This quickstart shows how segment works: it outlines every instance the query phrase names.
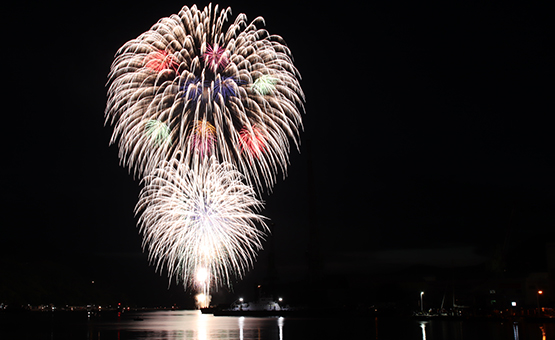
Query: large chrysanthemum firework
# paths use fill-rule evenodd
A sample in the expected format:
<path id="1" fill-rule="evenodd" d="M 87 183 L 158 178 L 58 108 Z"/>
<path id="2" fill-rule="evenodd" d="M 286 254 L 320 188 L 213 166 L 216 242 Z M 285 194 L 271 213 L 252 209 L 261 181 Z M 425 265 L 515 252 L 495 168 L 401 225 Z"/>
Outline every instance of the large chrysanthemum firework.
<path id="1" fill-rule="evenodd" d="M 226 24 L 231 9 L 222 10 L 208 6 L 201 11 L 194 6 L 183 8 L 178 14 L 162 19 L 148 31 L 128 42 L 119 50 L 111 68 L 106 121 L 115 126 L 111 142 L 118 142 L 122 162 L 140 176 L 147 175 L 164 161 L 172 159 L 180 152 L 184 155 L 183 161 L 192 167 L 199 154 L 233 164 L 246 178 L 248 182 L 259 189 L 271 189 L 279 171 L 286 173 L 291 141 L 298 147 L 304 96 L 299 83 L 300 76 L 293 64 L 291 54 L 281 38 L 257 27 L 264 21 L 259 17 L 249 24 L 244 14 L 238 15 L 233 23 Z M 199 141 L 198 121 L 213 128 L 213 134 Z M 153 139 L 152 124 L 156 123 L 168 127 L 155 130 L 157 134 Z M 248 141 L 251 137 L 255 144 Z"/>
<path id="2" fill-rule="evenodd" d="M 135 212 L 140 213 L 139 224 L 143 237 L 143 247 L 148 249 L 150 259 L 159 270 L 167 269 L 169 276 L 183 282 L 185 286 L 195 288 L 207 296 L 211 286 L 230 285 L 232 276 L 241 277 L 253 264 L 257 251 L 262 248 L 261 241 L 267 229 L 263 217 L 255 212 L 262 207 L 261 202 L 256 199 L 254 189 L 242 182 L 243 176 L 230 163 L 219 163 L 214 157 L 204 158 L 191 168 L 177 159 L 165 163 L 143 179 L 145 186 L 142 191 Z"/>

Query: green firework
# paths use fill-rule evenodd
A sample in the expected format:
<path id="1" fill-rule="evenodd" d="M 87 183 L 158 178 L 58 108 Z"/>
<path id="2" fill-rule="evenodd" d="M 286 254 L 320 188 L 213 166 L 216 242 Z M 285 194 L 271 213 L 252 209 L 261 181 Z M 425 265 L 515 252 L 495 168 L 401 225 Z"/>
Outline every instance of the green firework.
<path id="1" fill-rule="evenodd" d="M 265 95 L 273 91 L 278 81 L 276 78 L 269 75 L 262 75 L 260 78 L 256 79 L 253 85 L 252 86 L 253 90 L 259 94 L 260 95 Z"/>
<path id="2" fill-rule="evenodd" d="M 150 120 L 146 122 L 145 127 L 146 132 L 151 138 L 152 142 L 159 146 L 164 143 L 168 142 L 171 146 L 170 133 L 170 129 L 167 124 L 161 121 L 157 120 Z"/>

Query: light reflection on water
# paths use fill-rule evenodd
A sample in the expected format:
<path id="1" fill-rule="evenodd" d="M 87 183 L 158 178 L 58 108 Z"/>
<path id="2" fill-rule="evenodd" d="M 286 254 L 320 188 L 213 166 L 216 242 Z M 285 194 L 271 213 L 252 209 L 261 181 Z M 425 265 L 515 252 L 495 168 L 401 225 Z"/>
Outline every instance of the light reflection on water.
<path id="1" fill-rule="evenodd" d="M 502 339 L 513 340 L 525 339 L 540 340 L 555 339 L 555 324 L 527 323 L 491 321 L 455 321 L 431 320 L 421 321 L 403 318 L 350 318 L 344 317 L 332 318 L 296 318 L 216 317 L 202 314 L 198 311 L 158 311 L 142 314 L 144 321 L 136 321 L 130 318 L 120 320 L 116 323 L 99 325 L 100 331 L 118 328 L 118 339 L 183 339 L 212 340 L 217 339 L 240 340 L 263 339 L 279 340 L 316 339 L 348 339 L 369 338 L 375 333 L 375 340 L 400 339 L 412 340 L 443 339 L 461 340 Z M 120 329 L 126 336 L 120 337 Z"/>
<path id="2" fill-rule="evenodd" d="M 143 313 L 133 312 L 119 315 L 106 313 L 99 316 L 89 318 L 78 313 L 60 313 L 0 314 L 0 339 L 72 339 L 103 340 L 107 339 L 130 340 L 144 339 L 155 340 L 249 340 L 260 339 L 264 340 L 335 339 L 366 339 L 387 340 L 395 339 L 412 340 L 440 339 L 453 340 L 548 340 L 555 340 L 555 323 L 471 320 L 441 320 L 433 319 L 422 321 L 408 318 L 364 317 L 348 317 L 344 315 L 330 315 L 326 318 L 230 317 L 216 317 L 202 314 L 198 311 L 148 311 Z"/>
<path id="3" fill-rule="evenodd" d="M 115 322 L 90 325 L 94 328 L 99 328 L 103 332 L 117 331 L 119 339 L 121 332 L 128 333 L 134 333 L 137 338 L 160 339 L 194 339 L 201 340 L 224 339 L 234 340 L 261 339 L 276 339 L 283 340 L 284 317 L 271 318 L 239 317 L 215 317 L 209 314 L 202 314 L 198 311 L 157 311 L 140 314 L 140 322 L 133 318 L 122 318 Z"/>
<path id="4" fill-rule="evenodd" d="M 420 326 L 422 330 L 422 340 L 426 340 L 426 327 L 427 321 L 421 321 L 420 324 Z"/>

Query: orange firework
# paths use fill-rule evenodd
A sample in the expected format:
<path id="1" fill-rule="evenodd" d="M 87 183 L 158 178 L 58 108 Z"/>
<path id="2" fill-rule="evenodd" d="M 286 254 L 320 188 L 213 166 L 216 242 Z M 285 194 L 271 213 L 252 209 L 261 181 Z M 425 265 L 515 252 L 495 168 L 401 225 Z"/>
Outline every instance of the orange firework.
<path id="1" fill-rule="evenodd" d="M 202 156 L 212 154 L 215 145 L 216 137 L 215 138 L 216 129 L 214 126 L 205 120 L 197 121 L 193 134 L 191 136 L 192 140 L 192 144 L 197 152 Z"/>

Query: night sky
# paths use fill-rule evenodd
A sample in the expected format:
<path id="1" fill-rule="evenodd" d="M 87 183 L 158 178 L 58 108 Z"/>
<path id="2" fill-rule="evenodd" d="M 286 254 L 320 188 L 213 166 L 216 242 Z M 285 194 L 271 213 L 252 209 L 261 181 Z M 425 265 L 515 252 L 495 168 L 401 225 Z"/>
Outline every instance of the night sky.
<path id="1" fill-rule="evenodd" d="M 287 179 L 278 181 L 272 194 L 263 196 L 266 206 L 262 214 L 270 218 L 274 228 L 256 265 L 233 294 L 267 275 L 269 250 L 274 249 L 276 270 L 282 283 L 306 279 L 311 240 L 317 239 L 322 278 L 344 277 L 347 283 L 357 277 L 381 278 L 424 266 L 431 268 L 487 266 L 498 253 L 507 261 L 506 270 L 545 270 L 545 242 L 555 242 L 555 143 L 553 131 L 554 27 L 547 7 L 488 5 L 478 2 L 439 5 L 416 2 L 361 6 L 355 1 L 299 7 L 300 2 L 258 2 L 220 3 L 233 8 L 233 16 L 245 12 L 250 20 L 263 15 L 269 33 L 282 35 L 292 52 L 307 100 L 300 154 L 293 149 Z M 138 36 L 162 17 L 177 13 L 186 3 L 175 1 L 102 1 L 86 7 L 79 3 L 24 2 L 9 11 L 9 24 L 4 28 L 3 69 L 8 75 L 4 115 L 3 216 L 0 251 L 3 274 L 0 280 L 0 292 L 9 300 L 33 303 L 88 299 L 78 294 L 96 294 L 111 302 L 120 299 L 139 304 L 181 303 L 190 296 L 181 289 L 156 272 L 142 252 L 134 211 L 141 185 L 119 164 L 116 146 L 109 146 L 112 128 L 103 126 L 107 75 L 116 50 L 125 42 Z"/>

